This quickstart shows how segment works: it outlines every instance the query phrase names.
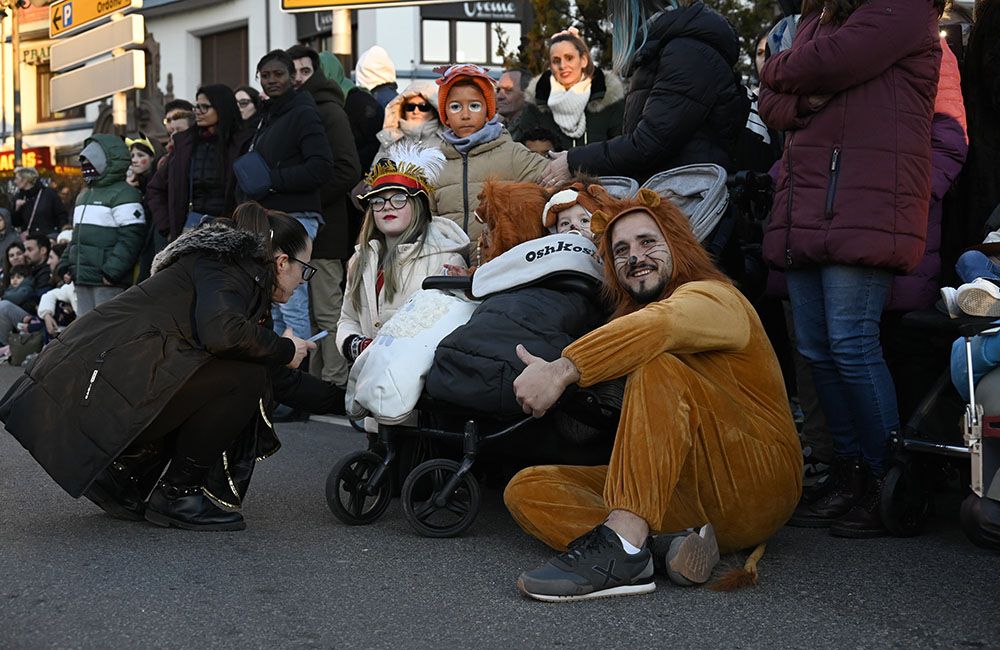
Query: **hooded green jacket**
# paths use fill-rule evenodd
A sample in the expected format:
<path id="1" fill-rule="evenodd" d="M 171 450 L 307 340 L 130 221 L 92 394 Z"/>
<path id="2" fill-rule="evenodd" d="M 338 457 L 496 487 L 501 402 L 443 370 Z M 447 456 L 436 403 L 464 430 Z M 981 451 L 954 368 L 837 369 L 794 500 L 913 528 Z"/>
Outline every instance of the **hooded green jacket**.
<path id="1" fill-rule="evenodd" d="M 147 222 L 140 191 L 126 183 L 126 173 L 130 163 L 130 153 L 121 138 L 106 134 L 96 134 L 84 141 L 84 147 L 95 141 L 104 151 L 108 162 L 105 172 L 77 198 L 73 218 L 73 239 L 66 255 L 76 286 L 103 286 L 105 278 L 112 286 L 128 287 L 131 283 L 133 270 L 145 241 Z"/>

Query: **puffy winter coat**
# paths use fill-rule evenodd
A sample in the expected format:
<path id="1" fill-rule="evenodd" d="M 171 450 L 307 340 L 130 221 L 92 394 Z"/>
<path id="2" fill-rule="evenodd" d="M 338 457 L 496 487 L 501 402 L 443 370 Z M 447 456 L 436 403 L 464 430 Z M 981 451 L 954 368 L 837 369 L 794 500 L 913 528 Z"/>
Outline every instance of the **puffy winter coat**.
<path id="1" fill-rule="evenodd" d="M 520 117 L 518 128 L 521 134 L 536 128 L 546 128 L 557 137 L 558 150 L 562 150 L 607 140 L 621 134 L 624 116 L 624 85 L 616 74 L 595 68 L 591 84 L 590 99 L 585 108 L 586 130 L 581 137 L 574 139 L 564 133 L 557 124 L 547 103 L 551 93 L 552 75 L 551 71 L 547 71 L 534 79 L 525 92 L 525 106 Z"/>
<path id="2" fill-rule="evenodd" d="M 332 177 L 319 189 L 324 223 L 314 241 L 312 256 L 317 259 L 347 259 L 351 254 L 354 245 L 350 238 L 348 213 L 349 207 L 349 192 L 361 178 L 361 168 L 353 138 L 350 134 L 350 123 L 344 108 L 344 95 L 340 86 L 327 79 L 321 70 L 317 70 L 302 86 L 301 91 L 310 93 L 315 101 L 331 151 L 333 162 Z"/>
<path id="3" fill-rule="evenodd" d="M 159 167 L 147 186 L 145 196 L 149 209 L 151 226 L 171 241 L 182 232 L 189 211 L 192 198 L 191 171 L 195 150 L 200 144 L 199 128 L 195 127 L 173 135 L 173 149 L 165 164 Z M 224 158 L 221 162 L 222 184 L 225 189 L 224 203 L 226 207 L 221 216 L 228 215 L 235 207 L 235 181 L 232 171 L 232 165 L 252 135 L 253 131 L 243 131 L 235 135 L 223 152 Z"/>
<path id="4" fill-rule="evenodd" d="M 533 355 L 552 361 L 560 357 L 563 349 L 577 338 L 602 324 L 605 316 L 598 299 L 599 283 L 589 278 L 550 278 L 538 284 L 490 296 L 478 307 L 467 324 L 457 329 L 439 344 L 425 383 L 425 393 L 430 397 L 464 408 L 494 414 L 501 419 L 524 415 L 514 395 L 513 382 L 526 366 L 516 355 L 515 348 L 520 342 Z"/>
<path id="5" fill-rule="evenodd" d="M 99 133 L 85 140 L 84 147 L 95 141 L 103 150 L 107 159 L 107 168 L 96 181 L 78 196 L 74 210 L 72 242 L 65 255 L 76 286 L 102 286 L 106 279 L 111 285 L 125 287 L 131 285 L 133 269 L 145 242 L 147 223 L 140 192 L 125 181 L 126 173 L 130 163 L 130 153 L 120 137 Z"/>
<path id="6" fill-rule="evenodd" d="M 764 257 L 779 268 L 801 268 L 813 265 L 840 264 L 864 266 L 908 272 L 915 268 L 924 252 L 931 187 L 931 123 L 941 56 L 936 13 L 929 0 L 870 0 L 857 8 L 842 25 L 821 22 L 818 12 L 802 19 L 792 48 L 771 57 L 761 72 L 760 116 L 773 128 L 788 130 L 771 217 L 764 238 Z M 833 95 L 827 104 L 814 114 L 809 110 L 807 97 Z"/>
<path id="7" fill-rule="evenodd" d="M 477 146 L 467 154 L 460 154 L 451 143 L 444 142 L 442 149 L 447 161 L 438 178 L 437 186 L 432 201 L 432 210 L 435 214 L 453 221 L 468 234 L 472 241 L 477 241 L 483 228 L 472 215 L 478 204 L 478 196 L 486 180 L 519 181 L 537 181 L 549 163 L 548 159 L 527 149 L 524 145 L 514 142 L 505 130 L 497 139 Z"/>
<path id="8" fill-rule="evenodd" d="M 265 101 L 262 111 L 262 121 L 253 141 L 254 150 L 260 153 L 270 168 L 271 191 L 259 201 L 266 208 L 288 212 L 322 212 L 321 188 L 333 179 L 334 163 L 327 135 L 315 102 L 308 92 L 288 90 L 284 95 Z"/>
<path id="9" fill-rule="evenodd" d="M 276 335 L 266 322 L 272 306 L 259 281 L 269 261 L 258 237 L 218 223 L 182 235 L 156 258 L 152 277 L 76 320 L 40 354 L 0 401 L 0 420 L 65 491 L 78 498 L 94 478 L 152 422 L 172 397 L 199 368 L 215 357 L 258 364 L 267 369 L 274 395 L 284 403 L 316 412 L 332 411 L 338 392 L 324 382 L 284 366 L 294 357 L 293 343 Z M 213 494 L 237 504 L 245 492 L 254 460 L 276 452 L 279 444 L 263 415 L 254 421 L 211 471 L 206 485 Z M 270 404 L 265 386 L 264 405 Z"/>
<path id="10" fill-rule="evenodd" d="M 968 151 L 965 111 L 962 101 L 960 73 L 957 60 L 945 41 L 941 38 L 942 54 L 941 67 L 932 125 L 931 192 L 925 253 L 918 266 L 911 273 L 895 277 L 892 284 L 886 310 L 907 311 L 931 308 L 939 297 L 942 267 L 941 251 L 943 207 L 944 198 L 960 174 Z"/>
<path id="11" fill-rule="evenodd" d="M 416 80 L 411 83 L 395 98 L 386 106 L 383 128 L 377 135 L 380 147 L 374 161 L 376 162 L 385 156 L 390 146 L 404 139 L 426 148 L 441 148 L 444 142 L 441 137 L 442 127 L 437 117 L 438 97 L 438 87 L 433 81 L 423 80 Z M 423 99 L 434 109 L 431 119 L 415 127 L 410 127 L 402 122 L 401 117 L 404 104 L 415 98 Z"/>
<path id="12" fill-rule="evenodd" d="M 354 273 L 360 254 L 369 257 L 360 286 L 360 308 L 355 307 L 352 296 L 345 294 L 336 336 L 337 349 L 342 351 L 345 340 L 352 335 L 374 338 L 382 327 L 413 293 L 420 289 L 424 278 L 434 275 L 441 275 L 445 264 L 465 266 L 464 257 L 467 253 L 470 243 L 466 234 L 451 221 L 434 217 L 429 224 L 423 245 L 419 250 L 416 243 L 400 244 L 396 259 L 397 289 L 392 299 L 388 299 L 384 291 L 376 293 L 379 254 L 381 243 L 373 238 L 364 249 L 359 244 L 348 265 L 348 278 Z"/>
<path id="13" fill-rule="evenodd" d="M 727 20 L 699 1 L 690 6 L 660 13 L 652 19 L 645 44 L 637 51 L 626 74 L 628 85 L 621 136 L 570 150 L 568 160 L 571 169 L 599 175 L 626 175 L 642 181 L 658 172 L 694 163 L 714 163 L 729 168 L 732 149 L 748 118 L 750 102 L 733 69 L 740 54 L 739 40 Z"/>

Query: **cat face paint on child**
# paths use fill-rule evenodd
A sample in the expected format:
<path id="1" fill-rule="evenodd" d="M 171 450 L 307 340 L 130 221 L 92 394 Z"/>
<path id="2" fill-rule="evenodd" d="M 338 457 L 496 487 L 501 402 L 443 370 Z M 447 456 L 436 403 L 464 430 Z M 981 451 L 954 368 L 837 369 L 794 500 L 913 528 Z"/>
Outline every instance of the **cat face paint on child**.
<path id="1" fill-rule="evenodd" d="M 398 237 L 404 233 L 410 225 L 413 219 L 413 203 L 406 194 L 397 189 L 390 189 L 375 196 L 384 200 L 384 204 L 376 208 L 375 204 L 371 206 L 376 228 L 387 237 Z"/>
<path id="2" fill-rule="evenodd" d="M 556 224 L 557 229 L 557 233 L 561 234 L 575 231 L 587 238 L 588 240 L 593 241 L 594 237 L 590 228 L 591 216 L 590 212 L 582 206 L 577 204 L 563 210 L 558 213 Z"/>
<path id="3" fill-rule="evenodd" d="M 473 85 L 455 85 L 447 96 L 447 103 L 445 112 L 446 118 L 446 125 L 451 128 L 458 137 L 463 138 L 468 137 L 482 129 L 488 120 L 486 101 L 481 91 Z"/>

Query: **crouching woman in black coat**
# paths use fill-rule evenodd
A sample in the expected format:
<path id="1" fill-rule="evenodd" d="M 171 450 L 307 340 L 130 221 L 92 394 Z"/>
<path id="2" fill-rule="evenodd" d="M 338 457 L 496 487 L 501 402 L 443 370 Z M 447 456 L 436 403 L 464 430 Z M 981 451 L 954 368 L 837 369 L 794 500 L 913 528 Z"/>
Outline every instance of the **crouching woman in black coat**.
<path id="1" fill-rule="evenodd" d="M 58 338 L 51 342 L 0 402 L 0 420 L 64 490 L 74 497 L 85 496 L 112 516 L 195 530 L 239 530 L 246 527 L 239 510 L 256 461 L 272 454 L 280 447 L 267 415 L 274 400 L 311 412 L 343 412 L 343 391 L 296 369 L 314 343 L 274 333 L 270 326 L 271 304 L 284 302 L 311 274 L 311 243 L 303 227 L 288 215 L 267 212 L 256 203 L 238 207 L 232 221 L 221 220 L 181 236 L 154 259 L 152 277 L 77 320 Z"/>

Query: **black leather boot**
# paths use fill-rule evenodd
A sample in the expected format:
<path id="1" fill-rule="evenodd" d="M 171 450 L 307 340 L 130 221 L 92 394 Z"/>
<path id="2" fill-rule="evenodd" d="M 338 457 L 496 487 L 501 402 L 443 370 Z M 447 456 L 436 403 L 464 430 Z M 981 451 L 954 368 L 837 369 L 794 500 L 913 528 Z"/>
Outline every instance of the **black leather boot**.
<path id="1" fill-rule="evenodd" d="M 168 527 L 172 526 L 188 530 L 211 531 L 230 531 L 246 529 L 245 521 L 239 512 L 223 510 L 205 495 L 202 486 L 208 467 L 198 465 L 192 459 L 173 459 L 165 475 L 155 487 L 146 505 L 145 519 L 159 526 Z"/>
<path id="2" fill-rule="evenodd" d="M 117 459 L 103 471 L 98 476 L 90 485 L 83 495 L 111 516 L 118 519 L 137 521 L 144 521 L 145 501 L 145 496 L 140 492 L 139 483 L 128 466 Z"/>
<path id="3" fill-rule="evenodd" d="M 858 458 L 838 458 L 833 461 L 830 478 L 819 494 L 801 501 L 787 524 L 794 527 L 824 528 L 829 526 L 836 520 L 848 513 L 864 497 L 868 479 L 868 475 Z"/>
<path id="4" fill-rule="evenodd" d="M 882 523 L 880 510 L 881 502 L 881 495 L 884 478 L 870 475 L 864 497 L 846 514 L 832 523 L 829 531 L 832 536 L 851 538 L 871 538 L 887 536 L 889 533 Z"/>

